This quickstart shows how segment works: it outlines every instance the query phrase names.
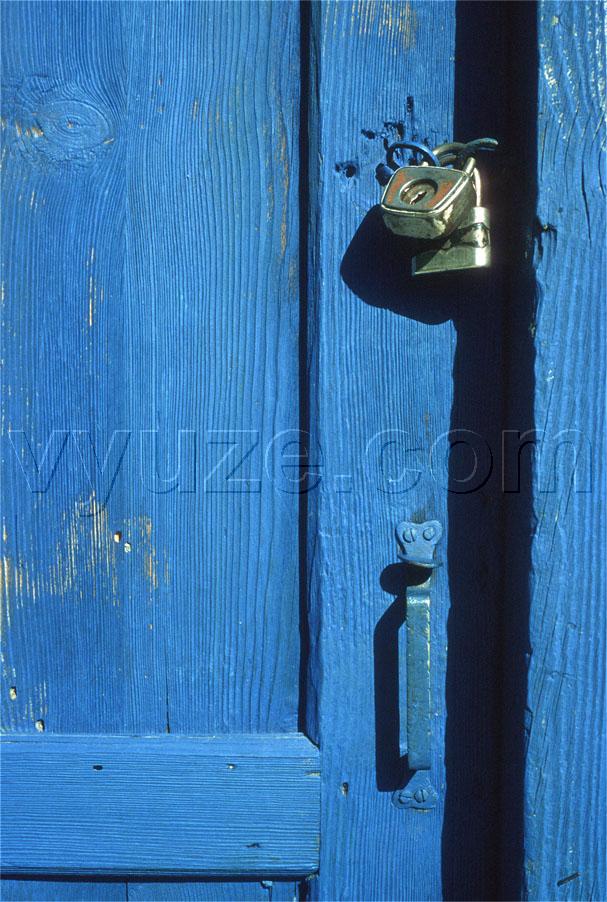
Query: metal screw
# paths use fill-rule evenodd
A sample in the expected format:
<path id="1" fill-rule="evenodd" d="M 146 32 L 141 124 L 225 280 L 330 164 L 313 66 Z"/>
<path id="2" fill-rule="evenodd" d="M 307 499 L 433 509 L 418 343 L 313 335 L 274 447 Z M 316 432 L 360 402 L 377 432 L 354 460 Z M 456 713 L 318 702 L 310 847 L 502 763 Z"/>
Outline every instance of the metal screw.
<path id="1" fill-rule="evenodd" d="M 428 541 L 435 537 L 436 532 L 435 528 L 433 526 L 429 526 L 424 530 L 423 534 L 423 538 Z"/>
<path id="2" fill-rule="evenodd" d="M 407 808 L 407 809 L 419 807 L 425 809 L 430 809 L 434 808 L 437 801 L 437 796 L 436 792 L 432 786 L 428 784 L 425 786 L 418 786 L 418 788 L 412 791 L 412 787 L 399 789 L 393 792 L 392 797 L 392 803 L 395 807 L 400 809 Z"/>
<path id="3" fill-rule="evenodd" d="M 414 542 L 417 535 L 417 531 L 413 528 L 409 527 L 404 530 L 403 535 L 405 542 L 410 543 Z"/>

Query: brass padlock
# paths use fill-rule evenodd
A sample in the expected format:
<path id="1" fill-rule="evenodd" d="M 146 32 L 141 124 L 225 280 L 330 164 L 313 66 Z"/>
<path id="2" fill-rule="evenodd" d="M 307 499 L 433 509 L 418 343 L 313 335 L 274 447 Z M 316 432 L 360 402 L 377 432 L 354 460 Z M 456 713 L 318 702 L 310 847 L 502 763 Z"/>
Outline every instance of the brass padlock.
<path id="1" fill-rule="evenodd" d="M 401 167 L 394 173 L 385 189 L 381 202 L 381 207 L 384 220 L 389 229 L 397 234 L 413 238 L 433 240 L 450 234 L 476 203 L 476 193 L 473 174 L 475 163 L 474 158 L 469 158 L 463 170 L 425 165 Z"/>
<path id="2" fill-rule="evenodd" d="M 481 205 L 481 189 L 480 178 L 472 152 L 478 149 L 491 149 L 498 143 L 491 139 L 480 139 L 468 144 L 454 143 L 442 145 L 431 152 L 420 146 L 426 157 L 440 164 L 401 167 L 395 171 L 385 189 L 381 202 L 382 215 L 388 228 L 395 233 L 427 243 L 427 247 L 422 246 L 412 260 L 412 275 L 418 275 L 485 267 L 491 264 L 489 211 Z M 455 163 L 468 153 L 464 168 L 450 168 L 443 163 Z"/>

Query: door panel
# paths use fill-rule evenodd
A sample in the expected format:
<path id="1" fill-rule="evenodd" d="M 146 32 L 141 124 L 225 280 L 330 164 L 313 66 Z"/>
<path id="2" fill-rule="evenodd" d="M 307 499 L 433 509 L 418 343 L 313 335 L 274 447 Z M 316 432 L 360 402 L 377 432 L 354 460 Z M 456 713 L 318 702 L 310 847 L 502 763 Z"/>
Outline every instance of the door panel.
<path id="1" fill-rule="evenodd" d="M 25 826 L 10 836 L 13 850 L 42 871 L 94 873 L 94 843 L 75 862 L 42 854 L 67 776 L 50 752 L 56 736 L 76 748 L 109 734 L 133 736 L 227 734 L 234 737 L 234 758 L 245 733 L 292 736 L 298 727 L 300 650 L 297 482 L 277 470 L 285 439 L 299 426 L 298 142 L 299 138 L 299 11 L 295 4 L 10 3 L 4 6 L 4 332 L 3 681 L 3 729 L 10 734 L 30 734 L 48 792 L 46 832 Z M 252 814 L 231 812 L 240 824 L 252 816 L 275 840 L 252 838 L 243 858 L 205 869 L 205 844 L 198 845 L 198 874 L 279 876 L 312 872 L 317 858 L 318 762 L 309 765 L 297 791 L 277 805 L 275 823 L 261 801 L 282 795 L 261 791 L 265 763 L 272 768 L 273 749 L 257 753 L 259 793 L 248 797 Z M 302 829 L 314 832 L 312 859 L 300 858 L 308 842 L 285 825 L 303 811 Z M 118 819 L 135 838 L 140 820 L 131 821 L 126 790 Z M 133 874 L 164 867 L 159 849 L 149 868 L 132 860 Z M 204 785 L 189 800 L 204 820 Z M 229 815 L 220 805 L 214 824 L 219 836 Z M 26 792 L 12 798 L 23 815 Z M 317 754 L 307 739 L 301 741 L 311 761 Z M 179 794 L 171 781 L 167 811 Z M 159 784 L 156 775 L 147 789 L 151 801 Z M 88 892 L 77 880 L 68 892 Z M 173 839 L 166 821 L 162 841 Z M 6 865 L 23 870 L 23 858 Z"/>
<path id="2" fill-rule="evenodd" d="M 323 750 L 322 842 L 320 876 L 310 889 L 319 898 L 516 898 L 520 892 L 525 861 L 525 821 L 533 816 L 526 785 L 528 626 L 531 534 L 528 492 L 504 490 L 503 430 L 533 424 L 534 275 L 528 248 L 535 229 L 535 133 L 543 128 L 534 105 L 538 37 L 533 4 L 483 4 L 379 3 L 315 5 L 310 16 L 312 106 L 310 283 L 313 385 L 311 421 L 323 453 L 324 477 L 320 490 L 309 501 L 309 548 L 313 658 L 323 680 L 318 719 L 309 725 Z M 494 264 L 488 273 L 451 274 L 433 282 L 410 281 L 408 251 L 385 231 L 376 207 L 381 190 L 378 180 L 390 142 L 415 139 L 431 144 L 478 135 L 496 136 L 503 150 L 494 160 L 482 160 L 484 198 L 491 208 Z M 440 519 L 447 532 L 438 552 L 447 566 L 437 573 L 431 621 L 434 755 L 430 776 L 438 803 L 425 806 L 394 805 L 413 778 L 401 753 L 402 716 L 399 705 L 404 583 L 396 567 L 395 525 L 402 519 Z M 545 22 L 560 21 L 558 10 L 545 13 Z M 551 332 L 543 337 L 543 348 L 556 340 Z M 542 650 L 551 644 L 542 629 Z M 356 856 L 347 853 L 355 836 Z M 593 33 L 572 23 L 580 35 Z"/>
<path id="3" fill-rule="evenodd" d="M 604 633 L 601 585 L 605 448 L 595 433 L 604 395 L 597 373 L 603 361 L 601 111 L 603 64 L 599 7 L 591 4 L 382 2 L 360 3 L 13 3 L 4 5 L 3 143 L 4 201 L 4 495 L 1 580 L 3 728 L 8 734 L 5 845 L 21 878 L 4 882 L 3 895 L 15 899 L 383 899 L 603 897 L 601 793 L 604 674 L 595 637 Z M 499 138 L 501 153 L 483 162 L 483 197 L 491 208 L 494 264 L 489 272 L 411 282 L 408 249 L 385 230 L 377 208 L 391 142 L 413 139 L 429 144 L 484 135 Z M 443 524 L 431 611 L 432 762 L 419 800 L 405 753 L 405 574 L 397 562 L 394 528 L 404 518 Z M 525 435 L 545 428 L 548 445 L 529 468 Z M 580 437 L 573 477 L 558 439 L 564 429 Z M 312 435 L 303 453 L 301 427 Z"/>
<path id="4" fill-rule="evenodd" d="M 12 436 L 33 492 L 6 438 L 5 562 L 6 682 L 17 689 L 16 701 L 3 694 L 5 721 L 12 731 L 32 731 L 37 720 L 50 732 L 187 732 L 296 730 L 298 664 L 297 496 L 263 484 L 263 447 L 274 435 L 298 426 L 297 135 L 294 131 L 298 108 L 298 16 L 290 5 L 182 5 L 10 4 L 5 8 L 8 134 L 5 178 L 6 280 L 6 429 L 26 433 Z M 37 478 L 31 452 L 39 462 L 50 437 L 45 465 Z"/>

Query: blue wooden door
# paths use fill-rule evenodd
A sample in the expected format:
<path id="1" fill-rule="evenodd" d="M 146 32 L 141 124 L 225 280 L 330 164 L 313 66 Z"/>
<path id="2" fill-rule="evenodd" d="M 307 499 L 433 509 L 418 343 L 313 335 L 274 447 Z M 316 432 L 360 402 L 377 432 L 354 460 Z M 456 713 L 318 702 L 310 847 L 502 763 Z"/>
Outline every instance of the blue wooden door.
<path id="1" fill-rule="evenodd" d="M 6 898 L 171 898 L 269 897 L 259 880 L 278 880 L 274 895 L 294 895 L 294 878 L 315 872 L 318 863 L 319 769 L 316 749 L 299 731 L 300 661 L 300 594 L 297 473 L 274 479 L 273 462 L 299 425 L 299 216 L 299 12 L 293 4 L 7 4 L 4 9 L 5 225 L 5 437 L 3 599 L 4 829 L 4 870 L 45 879 L 12 881 L 4 890 Z M 140 884 L 142 876 L 188 875 L 226 880 L 228 885 Z"/>
<path id="2" fill-rule="evenodd" d="M 604 209 L 602 18 L 593 4 L 421 2 L 294 3 L 5 3 L 3 12 L 4 350 L 2 632 L 3 899 L 599 899 L 605 896 L 601 800 L 604 794 L 604 437 L 595 428 L 604 401 L 602 292 Z M 385 230 L 377 208 L 390 143 L 414 139 L 430 144 L 488 135 L 499 138 L 501 153 L 482 162 L 483 192 L 493 216 L 494 264 L 492 270 L 413 283 L 403 242 Z M 408 768 L 403 723 L 405 588 L 393 528 L 402 520 L 439 520 L 444 530 L 431 608 L 432 766 L 421 782 Z"/>

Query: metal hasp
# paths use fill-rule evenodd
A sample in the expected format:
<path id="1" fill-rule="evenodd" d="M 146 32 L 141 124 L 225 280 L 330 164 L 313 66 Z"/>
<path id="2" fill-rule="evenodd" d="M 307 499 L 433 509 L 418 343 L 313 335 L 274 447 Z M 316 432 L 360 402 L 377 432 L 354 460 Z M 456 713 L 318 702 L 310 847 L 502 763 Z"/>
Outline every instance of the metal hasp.
<path id="1" fill-rule="evenodd" d="M 418 584 L 408 586 L 406 591 L 407 671 L 407 708 L 406 712 L 408 765 L 413 770 L 430 770 L 431 748 L 431 696 L 430 673 L 431 652 L 430 627 L 431 583 L 433 570 L 440 565 L 434 558 L 435 547 L 442 536 L 442 526 L 438 521 L 432 520 L 419 524 L 408 521 L 400 522 L 395 531 L 400 548 L 399 557 L 404 562 L 428 571 L 427 578 Z"/>
<path id="2" fill-rule="evenodd" d="M 457 270 L 475 269 L 490 266 L 491 260 L 489 211 L 486 207 L 474 206 L 469 214 L 456 231 L 446 238 L 440 246 L 433 246 L 416 254 L 412 262 L 412 272 L 414 276 Z"/>

